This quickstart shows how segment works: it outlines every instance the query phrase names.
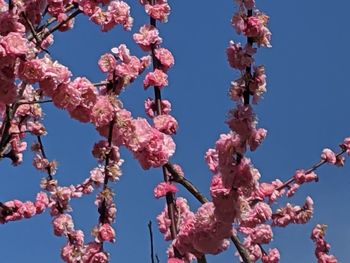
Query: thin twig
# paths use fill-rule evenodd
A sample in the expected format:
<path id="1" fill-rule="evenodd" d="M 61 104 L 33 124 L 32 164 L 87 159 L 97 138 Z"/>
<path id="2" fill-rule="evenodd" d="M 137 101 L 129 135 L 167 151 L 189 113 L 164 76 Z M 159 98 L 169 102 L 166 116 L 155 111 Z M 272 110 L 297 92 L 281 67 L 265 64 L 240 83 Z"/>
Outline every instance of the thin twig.
<path id="1" fill-rule="evenodd" d="M 44 25 L 40 26 L 35 30 L 38 32 L 40 32 L 45 28 L 49 26 L 56 21 L 57 21 L 57 17 L 52 17 L 48 19 Z M 76 5 L 73 4 L 69 5 L 69 6 L 65 8 L 64 13 L 65 13 L 75 8 L 75 6 Z M 44 15 L 43 16 L 44 18 Z"/>
<path id="2" fill-rule="evenodd" d="M 97 83 L 92 83 L 93 86 L 98 87 L 100 86 L 104 86 L 110 83 L 107 81 L 102 81 Z"/>
<path id="3" fill-rule="evenodd" d="M 169 161 L 168 163 L 164 165 L 169 173 L 172 175 L 172 180 L 180 184 L 186 188 L 199 202 L 203 204 L 207 202 L 209 202 L 207 198 L 187 179 L 176 171 L 173 166 Z"/>
<path id="4" fill-rule="evenodd" d="M 173 239 L 175 239 L 177 234 L 177 226 L 175 218 L 175 209 L 174 197 L 172 193 L 167 193 L 166 195 L 166 199 L 168 210 L 168 215 L 171 221 L 170 230 L 172 240 Z M 154 89 L 156 108 L 156 113 L 157 115 L 161 115 L 162 111 L 161 98 L 161 92 L 159 87 L 155 86 L 154 85 Z M 152 44 L 151 47 L 153 65 L 153 69 L 155 69 L 159 68 L 158 62 L 156 57 L 155 56 L 155 52 L 156 46 Z M 170 180 L 165 167 L 164 165 L 162 168 L 163 176 L 163 178 L 165 182 L 169 182 Z M 156 22 L 156 20 L 150 16 L 150 24 L 155 27 L 157 27 Z M 180 258 L 181 256 L 178 252 L 176 248 L 174 246 L 174 252 L 176 256 Z M 150 0 L 150 4 L 153 5 L 155 4 L 155 0 Z"/>
<path id="5" fill-rule="evenodd" d="M 249 255 L 247 251 L 243 245 L 240 241 L 238 237 L 239 236 L 233 235 L 232 234 L 231 239 L 238 251 L 244 263 L 252 263 L 252 261 L 250 259 Z"/>
<path id="6" fill-rule="evenodd" d="M 154 263 L 155 263 L 154 258 L 154 251 L 153 236 L 152 227 L 152 223 L 151 219 L 148 223 L 148 226 L 150 238 L 150 242 L 151 248 L 150 246 L 151 254 L 151 262 Z"/>
<path id="7" fill-rule="evenodd" d="M 41 137 L 42 136 L 37 136 L 37 138 L 39 145 L 41 153 L 43 157 L 43 158 L 47 159 L 47 158 L 44 148 L 43 143 Z M 51 169 L 50 165 L 46 167 L 47 172 L 48 174 L 48 178 L 50 182 L 53 178 Z"/>
<path id="8" fill-rule="evenodd" d="M 36 41 L 36 43 L 35 43 L 38 48 L 42 50 L 48 54 L 50 54 L 50 52 L 44 48 L 41 47 L 41 42 L 42 42 L 39 38 L 36 31 L 35 30 L 31 22 L 27 17 L 24 11 L 22 14 L 22 15 L 26 22 L 29 27 L 32 34 L 32 35 Z"/>
<path id="9" fill-rule="evenodd" d="M 47 32 L 46 33 L 42 31 L 41 30 L 40 34 L 44 33 L 44 35 L 42 37 L 42 41 L 43 41 L 51 34 L 56 31 L 63 25 L 68 22 L 75 17 L 81 13 L 82 13 L 82 11 L 78 9 L 71 13 L 67 18 L 56 25 Z M 30 37 L 29 40 L 31 41 L 33 38 L 34 37 Z"/>
<path id="10" fill-rule="evenodd" d="M 327 163 L 327 161 L 326 160 L 322 160 L 315 164 L 310 168 L 305 171 L 305 174 L 310 174 L 312 172 L 316 171 L 318 168 Z M 293 177 L 292 177 L 286 181 L 280 186 L 275 189 L 278 191 L 286 187 L 290 187 L 288 186 L 295 181 L 294 175 Z M 341 149 L 343 150 L 336 154 L 336 158 L 340 157 L 342 155 L 348 150 L 344 149 Z"/>
<path id="11" fill-rule="evenodd" d="M 42 100 L 40 101 L 19 101 L 18 100 L 17 105 L 32 104 L 40 104 L 49 103 L 53 101 L 51 100 Z"/>

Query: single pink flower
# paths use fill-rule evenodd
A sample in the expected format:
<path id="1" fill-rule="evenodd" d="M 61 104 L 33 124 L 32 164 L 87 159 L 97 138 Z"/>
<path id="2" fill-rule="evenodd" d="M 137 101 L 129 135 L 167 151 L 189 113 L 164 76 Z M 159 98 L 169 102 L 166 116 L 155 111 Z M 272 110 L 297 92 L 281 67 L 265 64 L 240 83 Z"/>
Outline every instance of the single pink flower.
<path id="1" fill-rule="evenodd" d="M 115 242 L 115 232 L 113 228 L 110 224 L 106 223 L 102 225 L 98 228 L 98 237 L 101 242 L 106 241 Z"/>
<path id="2" fill-rule="evenodd" d="M 178 191 L 175 184 L 172 184 L 168 182 L 162 182 L 157 185 L 154 190 L 154 196 L 158 199 L 162 197 L 166 196 L 167 193 L 176 193 Z"/>
<path id="3" fill-rule="evenodd" d="M 171 9 L 166 0 L 157 0 L 155 4 L 153 5 L 147 3 L 145 6 L 145 10 L 147 14 L 153 18 L 162 22 L 166 22 L 168 21 L 168 17 Z"/>
<path id="4" fill-rule="evenodd" d="M 321 160 L 323 160 L 327 162 L 328 163 L 335 164 L 336 162 L 336 154 L 331 150 L 327 148 L 323 150 L 321 156 Z"/>
<path id="5" fill-rule="evenodd" d="M 174 65 L 174 58 L 172 54 L 168 49 L 162 48 L 159 48 L 155 49 L 155 55 L 158 60 L 160 63 L 160 65 L 164 71 L 166 71 L 171 67 Z"/>
<path id="6" fill-rule="evenodd" d="M 156 45 L 161 44 L 162 40 L 159 36 L 159 34 L 158 29 L 151 25 L 145 25 L 140 28 L 139 33 L 135 33 L 133 36 L 134 41 L 140 46 L 142 50 L 146 51 L 150 51 L 151 49 L 151 45 Z"/>
<path id="7" fill-rule="evenodd" d="M 152 72 L 149 72 L 146 76 L 143 83 L 144 84 L 144 88 L 146 89 L 151 86 L 155 86 L 161 88 L 168 85 L 168 81 L 167 78 L 168 78 L 167 74 L 162 71 L 163 70 L 156 69 Z"/>
<path id="8" fill-rule="evenodd" d="M 108 97 L 106 96 L 98 96 L 95 105 L 92 107 L 91 112 L 91 120 L 93 124 L 97 127 L 100 127 L 109 123 L 113 119 L 114 115 L 114 109 Z"/>
<path id="9" fill-rule="evenodd" d="M 3 37 L 0 37 L 0 44 L 5 50 L 8 55 L 12 56 L 16 56 L 25 55 L 28 51 L 28 46 L 27 41 L 22 35 L 22 34 L 14 32 L 10 32 L 10 33 Z"/>
<path id="10" fill-rule="evenodd" d="M 173 117 L 171 115 L 161 114 L 163 115 L 159 115 L 153 118 L 154 126 L 156 129 L 166 134 L 171 135 L 176 133 L 178 126 L 177 120 Z"/>

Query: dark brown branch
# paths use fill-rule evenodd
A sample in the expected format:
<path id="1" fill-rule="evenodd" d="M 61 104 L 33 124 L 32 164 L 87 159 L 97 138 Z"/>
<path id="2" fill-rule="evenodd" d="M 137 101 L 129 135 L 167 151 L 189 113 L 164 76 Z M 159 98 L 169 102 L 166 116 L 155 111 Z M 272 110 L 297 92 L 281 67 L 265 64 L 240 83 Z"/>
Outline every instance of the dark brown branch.
<path id="1" fill-rule="evenodd" d="M 171 238 L 175 240 L 177 233 L 177 226 L 175 218 L 175 208 L 174 197 L 172 193 L 167 193 L 166 195 L 166 199 L 168 210 L 168 215 L 171 221 L 170 231 L 171 233 Z M 156 109 L 156 113 L 157 115 L 161 115 L 162 111 L 161 99 L 161 95 L 160 88 L 155 86 L 154 89 L 155 97 Z M 152 45 L 151 47 L 152 53 L 153 69 L 157 69 L 159 66 L 157 62 L 157 58 L 155 56 L 155 50 L 156 46 Z M 164 165 L 162 168 L 163 176 L 163 178 L 165 182 L 169 182 L 171 180 L 170 179 L 166 171 L 166 169 Z M 156 25 L 156 21 L 154 18 L 150 17 L 150 24 L 155 27 L 158 25 Z M 155 1 L 154 0 L 150 0 L 150 5 L 154 5 Z M 178 254 L 177 250 L 174 247 L 175 254 Z M 176 256 L 180 257 L 180 254 Z"/>
<path id="2" fill-rule="evenodd" d="M 56 17 L 52 17 L 48 19 L 44 25 L 40 26 L 36 29 L 36 32 L 40 32 L 45 28 L 46 28 L 56 21 L 57 21 L 57 18 Z M 66 7 L 64 11 L 65 13 L 68 12 L 76 7 L 74 4 L 71 4 Z M 43 15 L 43 17 L 46 11 L 47 13 L 47 9 L 46 8 Z"/>
<path id="3" fill-rule="evenodd" d="M 151 262 L 154 263 L 155 263 L 154 258 L 154 249 L 153 238 L 152 225 L 152 221 L 149 221 L 148 224 L 149 233 L 150 237 L 150 244 L 151 248 L 150 246 L 151 254 Z"/>
<path id="4" fill-rule="evenodd" d="M 180 184 L 186 188 L 199 202 L 203 204 L 210 201 L 202 194 L 200 192 L 190 181 L 178 173 L 177 172 L 174 168 L 172 164 L 168 162 L 168 163 L 164 165 L 169 173 L 171 174 L 172 178 L 172 180 Z"/>
<path id="5" fill-rule="evenodd" d="M 197 262 L 200 263 L 207 263 L 207 261 L 205 256 L 204 254 L 201 258 L 197 258 Z"/>
<path id="6" fill-rule="evenodd" d="M 41 41 L 43 41 L 51 34 L 56 31 L 62 26 L 81 13 L 82 13 L 82 11 L 78 9 L 73 12 L 64 20 L 59 23 L 53 27 L 47 32 L 46 33 L 42 31 L 41 31 L 40 35 L 42 33 L 44 34 L 41 39 Z M 33 38 L 34 37 L 30 37 L 29 40 L 31 41 Z"/>
<path id="7" fill-rule="evenodd" d="M 53 101 L 51 100 L 42 100 L 40 101 L 20 101 L 16 104 L 18 105 L 31 104 L 39 104 L 50 103 Z"/>
<path id="8" fill-rule="evenodd" d="M 91 84 L 96 87 L 102 86 L 104 86 L 110 83 L 107 81 L 101 81 L 103 82 L 93 83 Z"/>
<path id="9" fill-rule="evenodd" d="M 36 41 L 36 43 L 35 43 L 38 48 L 42 50 L 48 54 L 49 54 L 51 53 L 47 50 L 41 47 L 41 42 L 42 42 L 39 38 L 36 31 L 33 26 L 31 22 L 27 17 L 24 11 L 22 14 L 22 15 L 26 22 L 29 27 L 30 31 L 31 31 L 32 35 Z"/>
<path id="10" fill-rule="evenodd" d="M 250 93 L 249 86 L 252 74 L 251 71 L 251 66 L 249 66 L 246 68 L 245 75 L 246 83 L 244 92 L 243 93 L 244 105 L 249 105 L 250 101 Z M 253 45 L 253 38 L 249 37 L 247 37 L 247 44 L 251 46 Z M 253 15 L 253 11 L 252 10 L 248 10 L 247 13 L 247 17 L 251 17 Z"/>
<path id="11" fill-rule="evenodd" d="M 109 179 L 109 173 L 108 169 L 110 158 L 111 149 L 112 145 L 113 130 L 115 119 L 114 121 L 114 117 L 113 119 L 110 123 L 109 127 L 108 142 L 109 151 L 107 155 L 106 156 L 105 165 L 105 169 L 104 186 L 104 190 L 105 188 L 106 190 Z"/>
<path id="12" fill-rule="evenodd" d="M 231 239 L 238 251 L 244 263 L 252 263 L 250 259 L 249 254 L 248 255 L 247 251 L 243 245 L 240 241 L 238 237 L 239 236 L 233 235 L 232 234 Z"/>
<path id="13" fill-rule="evenodd" d="M 39 145 L 41 153 L 43 157 L 43 158 L 47 159 L 47 158 L 44 148 L 42 141 L 41 136 L 37 136 L 37 138 Z M 48 175 L 48 179 L 51 180 L 53 179 L 51 168 L 50 164 L 47 168 L 46 166 L 46 168 Z"/>

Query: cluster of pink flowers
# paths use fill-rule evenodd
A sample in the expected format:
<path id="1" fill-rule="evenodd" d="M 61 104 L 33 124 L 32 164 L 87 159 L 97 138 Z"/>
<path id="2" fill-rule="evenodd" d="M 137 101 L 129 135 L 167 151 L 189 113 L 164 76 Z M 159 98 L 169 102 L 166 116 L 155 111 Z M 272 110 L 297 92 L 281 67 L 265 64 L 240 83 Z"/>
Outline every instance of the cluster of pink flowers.
<path id="1" fill-rule="evenodd" d="M 242 33 L 247 37 L 248 37 L 259 46 L 271 47 L 270 43 L 271 33 L 267 27 L 267 25 L 269 18 L 268 16 L 256 10 L 253 15 L 247 14 L 246 10 L 251 10 L 244 7 L 244 4 L 239 11 L 240 12 L 235 13 L 231 21 L 232 25 L 235 29 L 238 34 Z"/>
<path id="2" fill-rule="evenodd" d="M 140 59 L 135 56 L 130 55 L 130 51 L 125 44 L 122 44 L 117 47 L 111 49 L 112 55 L 111 53 L 107 53 L 101 56 L 100 61 L 99 59 L 98 64 L 102 72 L 107 73 L 107 79 L 113 82 L 114 86 L 113 88 L 117 94 L 126 86 L 133 82 L 145 69 L 150 63 L 150 56 L 145 56 Z"/>
<path id="3" fill-rule="evenodd" d="M 291 223 L 296 224 L 304 224 L 306 223 L 312 218 L 313 214 L 313 201 L 311 197 L 307 197 L 305 201 L 305 203 L 303 207 L 298 206 L 294 206 L 288 203 L 287 203 L 285 207 L 277 209 L 277 210 L 272 216 L 272 221 L 274 226 L 277 226 L 284 227 Z"/>
<path id="4" fill-rule="evenodd" d="M 231 224 L 224 224 L 216 218 L 214 204 L 209 202 L 201 206 L 196 213 L 191 212 L 186 200 L 186 199 L 180 197 L 176 199 L 176 204 L 177 212 L 176 216 L 178 219 L 177 224 L 179 228 L 179 231 L 176 238 L 172 243 L 173 248 L 168 251 L 168 254 L 170 258 L 174 256 L 173 247 L 183 256 L 182 260 L 187 263 L 196 258 L 199 258 L 208 253 L 217 254 L 227 249 L 229 242 L 225 239 L 230 237 L 232 233 L 232 229 Z M 166 206 L 164 210 L 157 218 L 159 229 L 164 235 L 166 241 L 171 239 L 169 228 L 170 226 L 170 220 L 168 216 L 168 210 Z"/>
<path id="5" fill-rule="evenodd" d="M 314 241 L 316 246 L 315 251 L 315 255 L 318 261 L 318 263 L 336 263 L 338 262 L 334 255 L 329 255 L 330 245 L 326 241 L 324 238 L 325 237 L 325 233 L 327 226 L 321 224 L 317 224 L 312 231 L 311 235 L 311 239 Z"/>
<path id="6" fill-rule="evenodd" d="M 23 202 L 19 200 L 15 200 L 4 202 L 6 203 L 1 203 L 0 208 L 0 224 L 6 223 L 10 221 L 15 221 L 20 220 L 24 218 L 30 218 L 37 214 L 42 214 L 49 204 L 49 200 L 47 195 L 43 192 L 39 192 L 36 197 L 36 201 L 34 203 L 30 201 Z"/>
<path id="7" fill-rule="evenodd" d="M 106 0 L 101 1 L 97 0 L 82 0 L 78 2 L 79 8 L 85 15 L 89 16 L 91 21 L 100 26 L 102 31 L 106 32 L 110 30 L 117 25 L 122 25 L 125 30 L 130 30 L 133 24 L 133 19 L 130 15 L 130 6 L 126 2 L 119 0 L 112 0 L 114 1 Z"/>
<path id="8" fill-rule="evenodd" d="M 158 20 L 162 22 L 166 22 L 168 21 L 168 17 L 170 13 L 170 7 L 166 0 L 155 0 L 153 5 L 152 3 L 151 5 L 151 1 L 147 0 L 140 0 L 140 2 L 143 6 L 144 5 L 146 13 L 151 17 L 156 20 Z"/>

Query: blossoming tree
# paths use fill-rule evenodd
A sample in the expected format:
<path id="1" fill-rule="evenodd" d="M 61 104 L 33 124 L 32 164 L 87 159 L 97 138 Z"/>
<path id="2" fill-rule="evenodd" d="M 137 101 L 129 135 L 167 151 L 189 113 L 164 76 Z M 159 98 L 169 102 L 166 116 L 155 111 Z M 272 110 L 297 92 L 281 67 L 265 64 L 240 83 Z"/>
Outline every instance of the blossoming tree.
<path id="1" fill-rule="evenodd" d="M 227 66 L 235 77 L 224 81 L 231 82 L 228 94 L 232 104 L 226 119 L 227 128 L 211 142 L 212 146 L 202 154 L 212 175 L 205 189 L 197 187 L 190 181 L 198 181 L 198 174 L 185 175 L 180 154 L 176 156 L 175 138 L 181 118 L 177 120 L 174 105 L 180 105 L 164 96 L 176 91 L 176 79 L 170 79 L 175 60 L 162 32 L 166 30 L 172 3 L 165 0 L 140 0 L 138 5 L 118 0 L 108 1 L 85 0 L 77 1 L 51 1 L 37 0 L 24 2 L 12 1 L 0 1 L 0 121 L 0 157 L 2 167 L 9 162 L 18 168 L 30 162 L 44 177 L 36 182 L 42 187 L 32 202 L 15 196 L 10 200 L 0 200 L 0 224 L 24 224 L 35 219 L 47 209 L 45 220 L 51 222 L 53 234 L 65 240 L 59 253 L 63 262 L 114 262 L 114 243 L 119 235 L 115 227 L 126 228 L 128 224 L 118 226 L 117 208 L 127 201 L 118 201 L 119 186 L 129 174 L 124 171 L 124 159 L 135 159 L 142 169 L 159 175 L 153 188 L 141 187 L 148 194 L 165 201 L 165 207 L 155 215 L 160 233 L 167 242 L 167 263 L 208 262 L 207 258 L 230 250 L 230 242 L 234 248 L 229 254 L 237 257 L 237 262 L 283 262 L 283 257 L 273 239 L 274 233 L 281 228 L 309 223 L 314 213 L 314 200 L 307 194 L 295 204 L 293 198 L 305 184 L 319 181 L 316 169 L 327 164 L 344 167 L 344 155 L 350 154 L 350 138 L 343 138 L 338 149 L 324 148 L 314 162 L 303 168 L 296 169 L 291 176 L 263 177 L 254 163 L 254 155 L 267 136 L 267 130 L 261 126 L 255 113 L 268 86 L 264 56 L 257 57 L 261 50 L 271 47 L 271 33 L 269 27 L 269 18 L 254 0 L 238 0 L 232 5 L 233 15 L 225 18 L 232 31 L 226 49 Z M 85 65 L 79 64 L 81 74 L 76 73 L 55 56 L 54 39 L 70 33 L 80 16 L 84 16 L 104 33 L 119 34 L 114 28 L 120 27 L 127 31 L 128 44 L 120 43 L 109 46 L 95 61 L 100 71 L 99 79 L 93 81 L 84 73 Z M 59 123 L 63 115 L 71 118 L 67 123 L 78 123 L 82 132 L 88 129 L 94 132 L 94 140 L 89 147 L 95 160 L 89 162 L 90 167 L 84 167 L 86 175 L 77 176 L 81 181 L 62 179 L 60 161 L 50 149 L 50 136 L 56 129 L 50 130 L 48 123 L 57 109 L 64 110 L 53 122 Z M 315 243 L 314 253 L 318 262 L 337 262 L 325 237 L 326 225 L 314 224 L 306 235 Z M 80 215 L 76 212 L 81 198 L 95 204 L 93 222 L 90 231 L 83 231 L 76 222 Z M 136 92 L 142 96 L 144 112 L 133 111 L 133 103 L 128 102 L 127 93 Z M 80 157 L 82 149 L 66 147 L 63 155 L 75 157 L 75 165 L 82 167 L 87 163 Z M 138 211 L 145 207 L 142 198 L 131 181 L 124 186 L 131 196 L 138 199 Z M 154 250 L 152 229 L 149 224 L 151 256 L 143 260 L 159 262 Z M 70 132 L 59 139 L 62 144 L 74 135 Z M 130 6 L 143 11 L 133 18 Z M 172 48 L 186 44 L 190 39 L 178 41 Z M 194 131 L 198 137 L 212 127 Z M 214 88 L 208 94 L 224 90 Z M 66 49 L 69 44 L 63 42 L 61 48 Z M 213 76 L 200 76 L 206 81 Z M 200 100 L 200 94 L 191 100 Z M 176 149 L 181 151 L 180 140 Z M 193 109 L 187 107 L 188 116 Z M 192 138 L 188 146 L 198 138 Z M 158 255 L 166 252 L 158 250 Z"/>

